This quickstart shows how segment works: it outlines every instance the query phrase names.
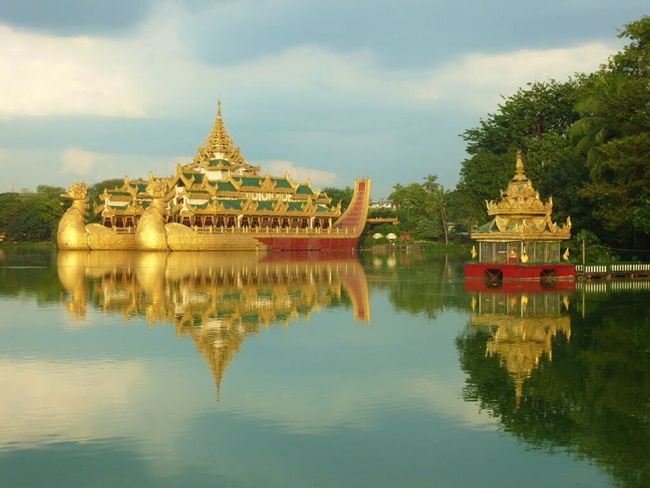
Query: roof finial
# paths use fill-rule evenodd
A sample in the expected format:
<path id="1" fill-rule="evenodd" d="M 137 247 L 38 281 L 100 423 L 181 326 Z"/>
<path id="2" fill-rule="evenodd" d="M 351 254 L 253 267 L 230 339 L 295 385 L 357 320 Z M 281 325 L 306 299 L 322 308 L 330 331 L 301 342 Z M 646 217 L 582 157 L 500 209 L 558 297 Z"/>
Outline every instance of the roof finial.
<path id="1" fill-rule="evenodd" d="M 524 171 L 524 167 L 521 149 L 517 150 L 516 171 L 518 175 L 523 175 Z"/>
<path id="2" fill-rule="evenodd" d="M 221 118 L 222 117 L 221 108 L 221 98 L 219 97 L 218 101 L 218 105 L 217 118 Z"/>

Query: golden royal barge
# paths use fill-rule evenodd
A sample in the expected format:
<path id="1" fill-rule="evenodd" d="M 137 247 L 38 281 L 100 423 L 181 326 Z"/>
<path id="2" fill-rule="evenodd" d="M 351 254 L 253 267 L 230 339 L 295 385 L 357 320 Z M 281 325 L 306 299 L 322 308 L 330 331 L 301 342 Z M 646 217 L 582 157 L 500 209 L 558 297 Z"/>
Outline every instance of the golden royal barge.
<path id="1" fill-rule="evenodd" d="M 60 221 L 57 234 L 57 242 L 60 249 L 183 251 L 216 250 L 355 251 L 364 228 L 370 201 L 371 180 L 361 179 L 356 181 L 352 201 L 343 212 L 339 203 L 335 207 L 325 192 L 312 189 L 309 181 L 304 183 L 294 182 L 287 173 L 281 177 L 261 174 L 261 168 L 247 163 L 225 127 L 219 101 L 216 120 L 204 147 L 200 147 L 192 163 L 178 166 L 172 177 L 156 177 L 150 173 L 148 180 L 130 180 L 126 178 L 121 186 L 105 190 L 94 210 L 100 223 L 87 223 L 89 208 L 87 185 L 82 182 L 73 184 L 62 197 L 72 200 L 72 204 Z"/>

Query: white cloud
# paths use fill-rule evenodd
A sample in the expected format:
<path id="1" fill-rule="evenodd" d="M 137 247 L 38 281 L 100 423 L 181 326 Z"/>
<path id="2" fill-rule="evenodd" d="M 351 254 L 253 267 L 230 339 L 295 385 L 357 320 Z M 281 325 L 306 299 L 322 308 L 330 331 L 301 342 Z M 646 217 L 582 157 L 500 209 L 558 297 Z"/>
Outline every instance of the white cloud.
<path id="1" fill-rule="evenodd" d="M 271 175 L 281 175 L 288 174 L 291 179 L 301 183 L 309 180 L 312 185 L 319 186 L 330 186 L 334 184 L 336 180 L 336 175 L 335 173 L 318 170 L 296 166 L 294 162 L 274 160 L 276 161 L 268 161 L 260 163 L 263 169 L 268 171 Z"/>
<path id="2" fill-rule="evenodd" d="M 67 147 L 57 154 L 45 149 L 14 149 L 0 148 L 0 168 L 6 176 L 0 184 L 0 192 L 15 191 L 25 188 L 34 190 L 36 185 L 45 183 L 49 185 L 66 187 L 81 178 L 91 184 L 103 180 L 128 176 L 133 179 L 138 178 L 146 178 L 151 171 L 157 176 L 166 176 L 175 174 L 177 164 L 186 164 L 192 161 L 193 156 L 185 155 L 160 157 L 149 155 L 121 153 L 103 153 L 75 147 Z M 58 159 L 60 163 L 55 175 L 47 173 L 52 167 L 52 161 Z M 33 168 L 28 172 L 24 171 L 26 167 Z"/>
<path id="3" fill-rule="evenodd" d="M 97 153 L 76 148 L 66 148 L 62 155 L 62 165 L 61 172 L 65 174 L 81 175 L 82 176 L 89 174 L 94 164 L 98 161 L 99 157 Z"/>
<path id="4" fill-rule="evenodd" d="M 396 408 L 408 402 L 414 407 L 435 415 L 443 416 L 465 427 L 478 430 L 494 430 L 499 422 L 481 410 L 477 404 L 466 402 L 458 395 L 463 386 L 462 378 L 442 381 L 428 378 L 413 378 L 407 381 L 400 377 L 388 375 L 379 384 L 373 380 L 361 383 L 342 380 L 336 383 L 335 388 L 324 386 L 316 392 L 309 388 L 277 389 L 275 395 L 270 397 L 263 392 L 246 384 L 227 384 L 221 409 L 249 417 L 273 422 L 294 433 L 317 433 L 336 426 L 348 426 L 358 429 L 373 429 L 378 418 L 370 414 L 379 404 L 384 409 Z M 391 391 L 391 396 L 386 398 L 385 391 Z"/>
<path id="5" fill-rule="evenodd" d="M 213 394 L 197 395 L 196 391 L 208 391 L 213 387 L 207 371 L 201 379 L 192 375 L 195 371 L 169 366 L 168 362 L 153 363 L 136 360 L 82 360 L 72 361 L 0 359 L 0 450 L 29 448 L 57 442 L 83 442 L 117 438 L 131 439 L 161 473 L 178 469 L 179 464 L 170 462 L 182 456 L 178 447 L 178 439 L 187 429 L 188 422 L 201 412 L 213 406 Z M 183 399 L 193 395 L 193 401 L 190 405 Z"/>
<path id="6" fill-rule="evenodd" d="M 150 171 L 157 176 L 163 176 L 175 173 L 177 163 L 186 164 L 193 159 L 189 156 L 155 157 L 157 156 L 95 152 L 73 147 L 68 147 L 61 154 L 61 173 L 63 174 L 83 176 L 93 182 L 111 178 L 119 178 L 125 176 L 132 178 L 147 177 Z"/>
<path id="7" fill-rule="evenodd" d="M 418 96 L 424 100 L 433 100 L 457 103 L 478 112 L 494 111 L 501 100 L 500 95 L 511 95 L 529 82 L 553 79 L 564 81 L 577 72 L 590 72 L 594 70 L 619 48 L 617 44 L 591 43 L 562 49 L 521 50 L 491 55 L 479 53 L 467 55 L 458 60 L 434 69 L 418 91 Z"/>
<path id="8" fill-rule="evenodd" d="M 346 52 L 335 52 L 321 46 L 305 44 L 292 46 L 266 56 L 227 66 L 209 65 L 196 58 L 182 32 L 197 20 L 178 4 L 163 2 L 135 35 L 123 38 L 79 37 L 69 38 L 20 31 L 0 25 L 0 116 L 70 114 L 133 117 L 194 113 L 206 105 L 212 107 L 220 92 L 253 104 L 276 97 L 310 105 L 316 102 L 329 102 L 351 106 L 365 104 L 416 107 L 428 102 L 459 103 L 478 112 L 493 110 L 501 94 L 510 94 L 531 80 L 564 79 L 575 72 L 593 70 L 618 48 L 617 44 L 593 43 L 558 49 L 523 50 L 494 54 L 472 53 L 440 66 L 431 63 L 415 68 L 397 70 L 383 64 L 375 51 L 362 49 Z"/>
<path id="9" fill-rule="evenodd" d="M 111 52 L 105 52 L 105 48 L 120 42 L 101 38 L 83 37 L 59 37 L 22 31 L 0 24 L 0 117 L 67 115 L 88 115 L 134 117 L 141 117 L 145 115 L 143 99 L 127 74 L 120 69 L 120 60 L 113 57 Z"/>
<path id="10" fill-rule="evenodd" d="M 0 360 L 0 389 L 3 393 L 0 400 L 0 449 L 11 445 L 20 447 L 38 444 L 45 441 L 70 440 L 84 440 L 95 437 L 109 437 L 115 434 L 110 422 L 102 425 L 97 423 L 101 415 L 127 405 L 138 392 L 137 385 L 146 381 L 146 373 L 141 365 L 136 362 L 121 363 L 96 361 L 75 364 L 48 362 L 35 360 L 22 361 Z"/>

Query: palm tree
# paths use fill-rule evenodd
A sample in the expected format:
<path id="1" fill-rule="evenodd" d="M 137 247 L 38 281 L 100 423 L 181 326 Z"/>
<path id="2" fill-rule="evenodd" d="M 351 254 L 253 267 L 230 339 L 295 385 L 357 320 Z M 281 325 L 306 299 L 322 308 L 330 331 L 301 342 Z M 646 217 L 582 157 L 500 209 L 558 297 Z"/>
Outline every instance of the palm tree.
<path id="1" fill-rule="evenodd" d="M 435 199 L 435 204 L 440 214 L 441 220 L 442 225 L 445 238 L 445 244 L 448 244 L 447 214 L 446 208 L 448 192 L 447 193 L 442 185 L 438 185 L 436 191 L 434 195 Z"/>
<path id="2" fill-rule="evenodd" d="M 428 193 L 434 193 L 438 187 L 439 186 L 437 182 L 437 175 L 434 175 L 430 174 L 425 177 L 424 178 L 425 182 L 422 185 Z"/>
<path id="3" fill-rule="evenodd" d="M 576 105 L 576 110 L 582 114 L 582 118 L 575 122 L 570 130 L 570 134 L 576 144 L 576 148 L 586 154 L 588 163 L 593 167 L 597 165 L 598 155 L 597 147 L 607 141 L 612 135 L 611 120 L 608 116 L 612 109 L 612 102 L 620 98 L 625 89 L 625 79 L 623 75 L 616 73 L 604 73 L 593 82 L 593 86 L 586 97 L 580 100 Z"/>

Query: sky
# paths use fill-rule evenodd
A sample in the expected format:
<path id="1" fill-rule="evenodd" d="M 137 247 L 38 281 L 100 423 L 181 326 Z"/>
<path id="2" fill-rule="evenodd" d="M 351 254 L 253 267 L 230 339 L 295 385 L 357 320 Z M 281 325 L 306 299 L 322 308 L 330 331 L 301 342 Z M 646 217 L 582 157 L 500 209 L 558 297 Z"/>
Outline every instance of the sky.
<path id="1" fill-rule="evenodd" d="M 354 178 L 369 177 L 373 180 L 373 200 L 387 198 L 395 184 L 421 183 L 431 173 L 447 189 L 455 188 L 466 152 L 461 134 L 498 109 L 498 103 L 531 81 L 566 80 L 574 73 L 594 71 L 624 44 L 616 35 L 624 25 L 649 13 L 647 0 L 549 0 L 542 2 L 523 0 L 23 0 L 0 0 L 0 192 L 34 189 L 41 184 L 67 187 L 78 180 L 92 184 L 110 178 L 174 175 L 177 163 L 190 163 L 212 128 L 219 98 L 226 126 L 247 161 L 274 175 L 287 174 L 316 188 L 354 186 Z"/>

